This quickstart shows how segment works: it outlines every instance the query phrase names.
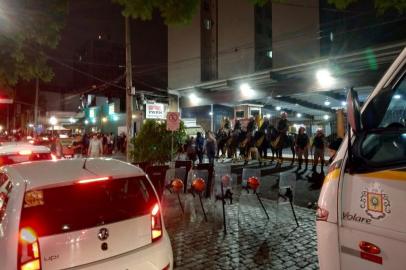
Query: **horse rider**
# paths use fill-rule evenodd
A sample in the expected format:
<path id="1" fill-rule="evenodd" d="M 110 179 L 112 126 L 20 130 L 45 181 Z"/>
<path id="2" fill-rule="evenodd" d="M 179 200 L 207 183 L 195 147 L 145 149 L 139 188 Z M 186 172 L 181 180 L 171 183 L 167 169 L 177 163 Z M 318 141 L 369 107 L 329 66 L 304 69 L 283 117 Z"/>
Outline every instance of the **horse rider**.
<path id="1" fill-rule="evenodd" d="M 261 126 L 259 130 L 260 137 L 258 141 L 257 142 L 257 146 L 260 154 L 262 158 L 267 158 L 267 154 L 270 140 L 270 135 L 272 126 L 269 119 L 266 117 L 265 117 Z"/>
<path id="2" fill-rule="evenodd" d="M 289 129 L 289 123 L 287 117 L 288 116 L 286 112 L 282 112 L 281 114 L 281 118 L 278 122 L 277 129 L 279 136 L 279 141 L 278 141 L 276 149 L 278 154 L 279 159 L 278 160 L 278 164 L 281 165 L 283 161 L 282 156 L 282 154 L 283 148 L 287 139 L 287 133 Z"/>
<path id="3" fill-rule="evenodd" d="M 305 133 L 305 129 L 302 125 L 299 129 L 298 134 L 296 138 L 295 144 L 296 152 L 298 156 L 299 166 L 298 164 L 297 172 L 301 170 L 302 169 L 303 157 L 304 155 L 305 161 L 305 172 L 308 168 L 308 163 L 309 149 L 310 141 L 309 136 Z"/>
<path id="4" fill-rule="evenodd" d="M 220 158 L 220 150 L 222 154 L 221 156 L 225 156 L 227 148 L 226 145 L 228 139 L 231 135 L 231 124 L 229 119 L 227 118 L 225 118 L 223 127 L 220 128 L 217 133 L 217 143 L 218 141 L 217 156 L 219 156 Z"/>
<path id="5" fill-rule="evenodd" d="M 254 154 L 256 158 L 259 162 L 261 166 L 262 160 L 258 150 L 256 142 L 259 140 L 260 135 L 257 129 L 257 125 L 254 118 L 251 118 L 250 121 L 247 126 L 247 130 L 245 146 L 245 161 L 244 165 L 248 165 L 248 160 L 251 159 L 252 154 Z"/>
<path id="6" fill-rule="evenodd" d="M 242 129 L 240 120 L 236 120 L 235 122 L 233 131 L 231 132 L 231 136 L 227 146 L 228 146 L 228 154 L 229 158 L 237 158 L 237 149 L 239 145 L 240 139 L 241 139 Z"/>

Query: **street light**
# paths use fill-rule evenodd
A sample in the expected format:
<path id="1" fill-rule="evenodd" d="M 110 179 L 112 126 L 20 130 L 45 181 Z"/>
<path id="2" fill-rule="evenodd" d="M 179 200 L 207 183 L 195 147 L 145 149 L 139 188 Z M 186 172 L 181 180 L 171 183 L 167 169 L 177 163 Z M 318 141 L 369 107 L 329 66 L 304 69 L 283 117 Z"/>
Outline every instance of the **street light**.
<path id="1" fill-rule="evenodd" d="M 58 121 L 56 117 L 55 116 L 51 116 L 49 120 L 49 122 L 52 126 L 52 137 L 54 134 L 54 128 Z"/>
<path id="2" fill-rule="evenodd" d="M 280 111 L 281 109 L 280 105 L 279 107 L 278 105 L 276 108 L 277 111 Z"/>

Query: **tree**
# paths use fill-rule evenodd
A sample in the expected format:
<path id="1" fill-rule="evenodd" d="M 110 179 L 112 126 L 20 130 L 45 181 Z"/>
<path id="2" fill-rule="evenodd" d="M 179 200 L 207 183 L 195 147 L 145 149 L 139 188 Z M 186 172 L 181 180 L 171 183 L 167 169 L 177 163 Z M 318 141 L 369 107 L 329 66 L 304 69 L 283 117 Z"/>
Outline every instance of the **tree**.
<path id="1" fill-rule="evenodd" d="M 53 77 L 52 69 L 47 64 L 48 59 L 46 52 L 57 47 L 60 37 L 60 32 L 64 24 L 64 20 L 67 10 L 67 0 L 43 0 L 39 1 L 21 0 L 4 0 L 0 4 L 0 85 L 7 86 L 14 86 L 19 80 L 24 80 L 28 81 L 37 78 L 46 82 L 50 81 Z"/>
<path id="2" fill-rule="evenodd" d="M 181 122 L 179 130 L 173 133 L 166 130 L 166 122 L 159 122 L 155 120 L 146 120 L 141 129 L 139 134 L 136 137 L 132 138 L 132 143 L 134 147 L 131 153 L 131 159 L 135 162 L 145 162 L 163 164 L 166 162 L 171 160 L 171 155 L 173 156 L 179 148 L 185 142 L 186 136 L 185 128 L 183 122 Z M 174 153 L 171 153 L 171 144 L 172 136 L 174 136 Z"/>
<path id="3" fill-rule="evenodd" d="M 406 0 L 375 0 L 375 6 L 379 14 L 381 14 L 391 9 L 395 9 L 400 13 L 402 14 L 406 9 Z M 337 9 L 342 9 L 340 10 L 346 9 L 350 4 L 360 1 L 358 0 L 328 0 L 328 3 L 335 5 Z"/>

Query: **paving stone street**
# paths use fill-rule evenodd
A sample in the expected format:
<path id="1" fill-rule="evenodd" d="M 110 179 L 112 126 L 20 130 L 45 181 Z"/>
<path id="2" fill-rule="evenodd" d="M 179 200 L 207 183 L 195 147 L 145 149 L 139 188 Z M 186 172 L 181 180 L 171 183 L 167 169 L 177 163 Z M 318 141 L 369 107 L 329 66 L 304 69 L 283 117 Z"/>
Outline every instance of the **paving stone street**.
<path id="1" fill-rule="evenodd" d="M 272 197 L 276 198 L 277 189 L 271 187 L 276 183 L 269 175 L 262 183 L 269 192 L 262 194 L 263 202 L 269 216 L 268 220 L 256 196 L 234 187 L 234 200 L 231 206 L 228 202 L 225 206 L 226 212 L 227 234 L 223 232 L 221 202 L 213 199 L 203 199 L 203 203 L 207 212 L 208 222 L 205 223 L 198 197 L 194 197 L 190 194 L 182 194 L 180 198 L 185 209 L 183 216 L 176 195 L 166 192 L 163 201 L 165 224 L 171 239 L 174 252 L 175 269 L 318 269 L 316 232 L 315 231 L 315 210 L 295 205 L 295 210 L 300 226 L 297 227 L 289 204 L 276 204 Z M 301 196 L 316 198 L 318 193 L 306 190 L 310 183 L 299 180 L 297 186 L 298 203 L 305 206 L 306 200 Z"/>

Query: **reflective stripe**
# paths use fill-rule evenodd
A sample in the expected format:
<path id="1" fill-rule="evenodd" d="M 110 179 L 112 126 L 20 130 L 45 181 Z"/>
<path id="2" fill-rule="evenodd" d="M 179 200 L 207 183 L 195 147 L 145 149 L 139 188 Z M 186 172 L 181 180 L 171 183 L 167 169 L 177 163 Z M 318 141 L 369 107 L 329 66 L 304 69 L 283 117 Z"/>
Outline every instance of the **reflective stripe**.
<path id="1" fill-rule="evenodd" d="M 333 180 L 338 180 L 340 176 L 341 171 L 338 167 L 337 169 L 335 169 L 329 173 L 328 174 L 325 178 L 323 184 L 325 184 L 330 181 Z"/>
<path id="2" fill-rule="evenodd" d="M 378 179 L 387 180 L 406 181 L 406 172 L 398 170 L 399 171 L 391 170 L 387 170 L 383 171 L 376 172 L 364 174 L 361 175 L 368 178 L 373 178 Z"/>

